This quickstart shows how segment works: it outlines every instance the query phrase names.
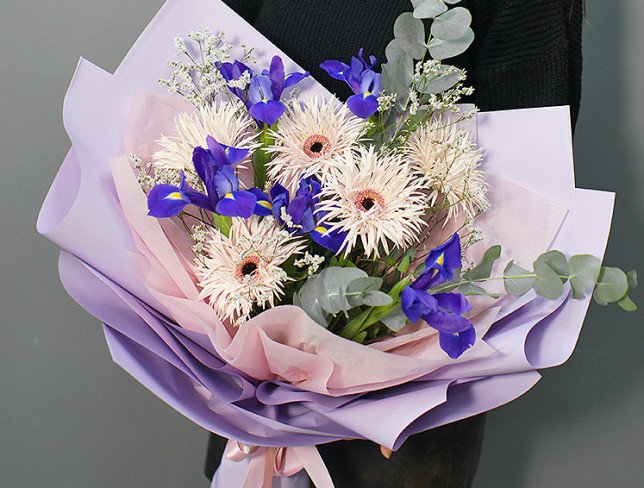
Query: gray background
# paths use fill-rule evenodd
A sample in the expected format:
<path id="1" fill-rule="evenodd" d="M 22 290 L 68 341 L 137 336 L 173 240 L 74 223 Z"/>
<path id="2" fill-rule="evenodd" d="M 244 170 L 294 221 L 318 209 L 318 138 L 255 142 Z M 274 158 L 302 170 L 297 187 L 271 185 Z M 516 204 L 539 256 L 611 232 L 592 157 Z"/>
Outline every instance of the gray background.
<path id="1" fill-rule="evenodd" d="M 163 0 L 0 0 L 0 203 L 0 324 L 0 487 L 206 487 L 202 472 L 207 434 L 148 393 L 110 361 L 99 324 L 69 299 L 59 282 L 56 269 L 57 248 L 35 233 L 36 213 L 69 145 L 61 120 L 61 106 L 65 90 L 80 55 L 112 71 L 159 7 Z M 490 414 L 477 488 L 610 487 L 644 487 L 644 368 L 642 316 L 594 306 L 589 315 L 576 353 L 566 366 L 545 372 L 543 381 L 521 399 Z M 584 97 L 576 141 L 578 186 L 618 191 L 618 199 L 607 261 L 644 272 L 642 247 L 644 203 L 644 65 L 641 54 L 644 43 L 644 2 L 637 0 L 590 0 L 585 39 Z M 644 305 L 641 291 L 636 298 Z"/>

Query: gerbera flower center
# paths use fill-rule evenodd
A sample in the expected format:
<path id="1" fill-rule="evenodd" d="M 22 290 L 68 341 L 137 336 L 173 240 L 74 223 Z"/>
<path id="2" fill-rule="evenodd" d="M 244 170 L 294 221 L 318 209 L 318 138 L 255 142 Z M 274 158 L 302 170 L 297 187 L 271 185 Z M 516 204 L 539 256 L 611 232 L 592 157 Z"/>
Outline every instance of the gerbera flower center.
<path id="1" fill-rule="evenodd" d="M 247 256 L 238 264 L 235 275 L 237 279 L 241 281 L 247 276 L 253 276 L 259 269 L 260 261 L 258 256 Z"/>
<path id="2" fill-rule="evenodd" d="M 309 157 L 314 158 L 319 158 L 327 154 L 330 150 L 330 143 L 329 139 L 325 136 L 320 134 L 314 134 L 306 139 L 303 146 L 303 150 Z"/>
<path id="3" fill-rule="evenodd" d="M 367 212 L 377 205 L 384 209 L 385 202 L 383 196 L 378 192 L 374 190 L 368 189 L 358 191 L 353 199 L 355 204 L 358 209 L 363 212 Z"/>

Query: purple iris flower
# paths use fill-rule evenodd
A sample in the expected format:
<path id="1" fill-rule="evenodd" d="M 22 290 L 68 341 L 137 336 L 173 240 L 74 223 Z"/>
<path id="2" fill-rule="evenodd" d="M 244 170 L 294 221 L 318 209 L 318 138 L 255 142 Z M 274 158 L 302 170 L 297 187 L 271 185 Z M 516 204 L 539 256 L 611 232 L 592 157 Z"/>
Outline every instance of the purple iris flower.
<path id="1" fill-rule="evenodd" d="M 274 56 L 268 70 L 264 70 L 261 74 L 252 76 L 250 83 L 246 92 L 236 88 L 230 90 L 244 102 L 251 116 L 257 121 L 260 126 L 266 125 L 273 126 L 285 111 L 285 105 L 280 101 L 285 90 L 292 87 L 310 75 L 308 72 L 300 73 L 293 73 L 286 75 L 282 59 L 278 56 Z M 227 81 L 238 79 L 246 71 L 251 70 L 243 64 L 237 61 L 233 63 L 224 63 L 220 70 Z"/>
<path id="2" fill-rule="evenodd" d="M 401 295 L 401 308 L 410 321 L 415 322 L 421 318 L 439 332 L 439 341 L 442 349 L 451 357 L 455 359 L 461 356 L 467 349 L 473 345 L 476 338 L 476 333 L 471 321 L 462 316 L 472 308 L 465 296 L 459 293 L 430 293 L 431 288 L 453 279 L 455 271 L 461 267 L 461 246 L 458 234 L 454 234 L 448 241 L 431 251 L 426 261 L 426 269 L 413 284 L 404 289 Z"/>
<path id="3" fill-rule="evenodd" d="M 165 218 L 178 215 L 186 205 L 192 204 L 223 216 L 248 218 L 256 212 L 258 198 L 252 191 L 239 189 L 239 181 L 235 173 L 233 166 L 246 158 L 249 151 L 220 144 L 211 135 L 207 139 L 207 148 L 198 147 L 193 150 L 193 164 L 196 172 L 205 187 L 206 194 L 199 193 L 187 184 L 185 174 L 182 173 L 181 183 L 178 187 L 171 185 L 157 185 L 152 189 L 148 198 L 149 215 L 161 218 Z"/>
<path id="4" fill-rule="evenodd" d="M 347 105 L 354 114 L 359 117 L 364 119 L 368 118 L 377 112 L 378 108 L 378 97 L 382 90 L 381 73 L 376 73 L 373 69 L 377 62 L 375 56 L 370 56 L 367 62 L 364 57 L 364 49 L 360 49 L 358 57 L 352 57 L 351 62 L 351 66 L 336 60 L 327 60 L 319 66 L 328 73 L 331 77 L 347 83 L 354 93 L 347 101 Z"/>
<path id="5" fill-rule="evenodd" d="M 285 226 L 290 231 L 295 231 L 297 235 L 309 234 L 315 229 L 316 225 L 314 216 L 315 206 L 318 201 L 318 194 L 321 188 L 319 181 L 313 177 L 300 180 L 300 185 L 293 199 L 291 199 L 288 190 L 279 184 L 275 184 L 271 189 L 272 211 L 275 218 L 280 224 Z M 284 221 L 288 215 L 288 222 Z"/>

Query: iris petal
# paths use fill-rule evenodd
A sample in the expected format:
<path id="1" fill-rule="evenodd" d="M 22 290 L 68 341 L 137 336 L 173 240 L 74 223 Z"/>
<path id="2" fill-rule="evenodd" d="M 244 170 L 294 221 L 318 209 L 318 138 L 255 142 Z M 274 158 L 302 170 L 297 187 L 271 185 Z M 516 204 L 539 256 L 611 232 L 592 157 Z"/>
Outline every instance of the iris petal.
<path id="1" fill-rule="evenodd" d="M 216 212 L 223 216 L 248 218 L 253 215 L 257 202 L 257 198 L 253 193 L 243 190 L 230 193 L 224 196 L 218 203 L 216 207 Z"/>
<path id="2" fill-rule="evenodd" d="M 273 100 L 269 100 L 265 101 L 261 101 L 252 105 L 249 111 L 250 115 L 257 121 L 260 123 L 264 123 L 270 127 L 273 126 L 286 110 L 285 105 L 281 102 Z"/>
<path id="3" fill-rule="evenodd" d="M 148 197 L 148 215 L 159 218 L 166 218 L 178 215 L 190 201 L 183 193 L 180 188 L 172 185 L 163 184 L 153 187 Z"/>
<path id="4" fill-rule="evenodd" d="M 364 96 L 363 94 L 358 94 L 350 97 L 347 101 L 347 105 L 353 114 L 362 119 L 367 119 L 378 111 L 378 99 L 373 95 Z"/>
<path id="5" fill-rule="evenodd" d="M 457 359 L 468 349 L 475 343 L 476 337 L 476 332 L 473 326 L 462 331 L 453 333 L 441 332 L 439 334 L 439 342 L 442 349 L 453 359 Z"/>

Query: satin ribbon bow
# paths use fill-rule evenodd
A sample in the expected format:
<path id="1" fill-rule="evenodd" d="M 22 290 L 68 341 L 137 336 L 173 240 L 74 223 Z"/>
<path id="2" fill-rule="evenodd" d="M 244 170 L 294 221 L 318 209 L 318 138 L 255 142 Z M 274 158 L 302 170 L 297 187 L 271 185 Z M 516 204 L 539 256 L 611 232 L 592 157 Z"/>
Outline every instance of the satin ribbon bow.
<path id="1" fill-rule="evenodd" d="M 292 447 L 279 447 L 249 446 L 237 441 L 229 440 L 224 453 L 220 467 L 214 477 L 211 488 L 273 488 L 273 477 L 291 477 L 304 469 L 317 488 L 335 488 L 330 475 L 318 451 L 315 446 Z"/>

